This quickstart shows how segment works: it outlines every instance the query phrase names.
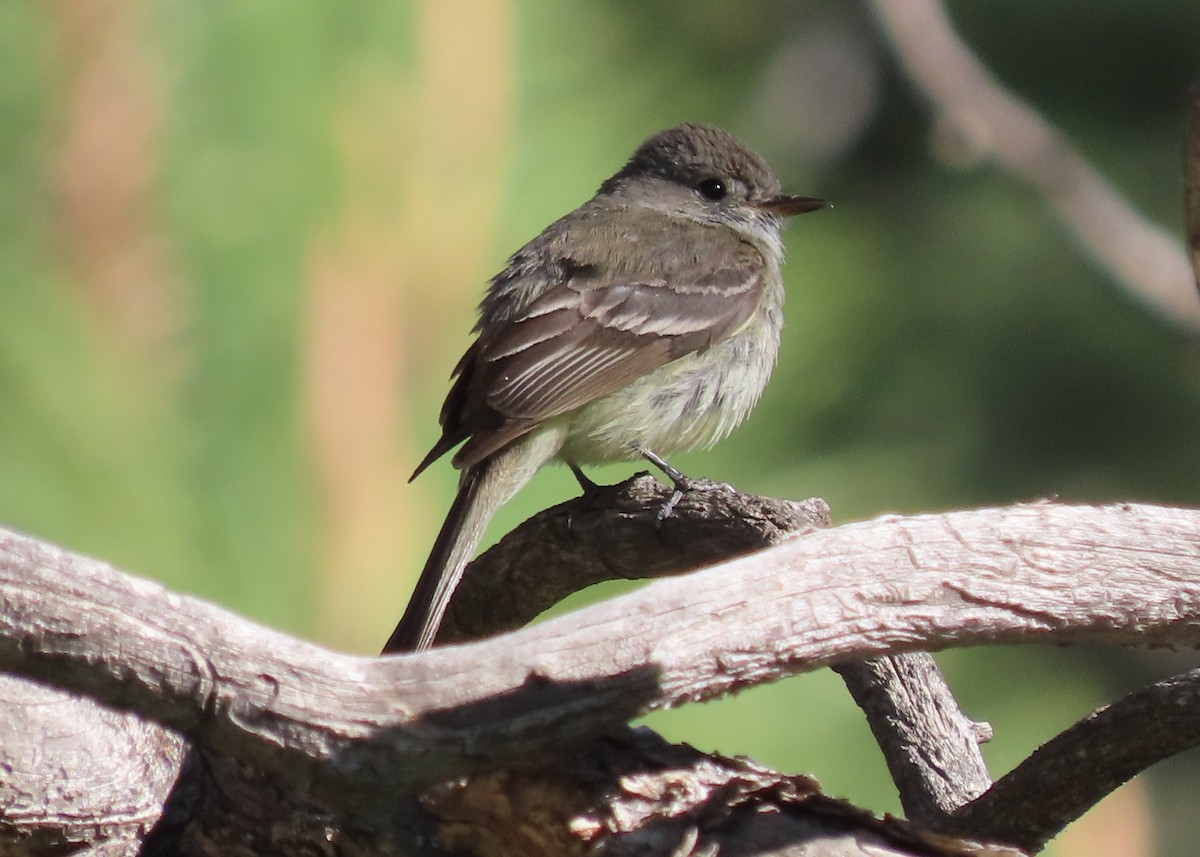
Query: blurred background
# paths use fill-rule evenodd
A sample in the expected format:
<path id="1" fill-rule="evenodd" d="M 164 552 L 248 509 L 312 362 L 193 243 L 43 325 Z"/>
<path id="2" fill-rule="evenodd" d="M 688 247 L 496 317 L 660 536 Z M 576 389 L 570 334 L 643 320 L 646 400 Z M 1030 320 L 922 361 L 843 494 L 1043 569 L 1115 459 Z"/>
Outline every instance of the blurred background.
<path id="1" fill-rule="evenodd" d="M 728 481 L 749 492 L 828 499 L 837 521 L 1037 499 L 1200 505 L 1200 356 L 1195 339 L 1133 301 L 1065 232 L 1042 199 L 994 167 L 959 157 L 933 136 L 929 106 L 911 90 L 873 16 L 860 2 L 543 2 L 513 0 L 352 4 L 83 1 L 0 4 L 0 522 L 214 601 L 258 621 L 348 652 L 374 653 L 391 630 L 452 495 L 456 474 L 443 462 L 410 486 L 405 479 L 437 435 L 436 415 L 484 284 L 514 249 L 591 194 L 647 134 L 689 118 L 725 126 L 767 157 L 791 191 L 826 196 L 836 208 L 795 221 L 787 232 L 789 305 L 781 363 L 754 417 L 717 450 L 672 459 L 683 471 Z M 1185 90 L 1200 74 L 1200 8 L 1194 0 L 1011 2 L 949 5 L 960 34 L 1005 84 L 1053 121 L 1144 217 L 1181 237 L 1180 137 Z M 827 789 L 882 812 L 899 808 L 876 747 L 838 680 L 825 672 L 647 719 L 669 738 L 818 777 Z M 987 754 L 996 776 L 1091 708 L 1193 661 L 1159 653 L 1029 647 L 939 655 L 967 713 L 997 729 Z M 1052 855 L 1192 855 L 1195 851 L 1200 755 L 1173 758 L 1121 790 L 1050 846 Z M 569 473 L 545 472 L 494 522 L 492 537 L 576 490 Z M 637 467 L 612 467 L 592 475 L 613 482 Z"/>

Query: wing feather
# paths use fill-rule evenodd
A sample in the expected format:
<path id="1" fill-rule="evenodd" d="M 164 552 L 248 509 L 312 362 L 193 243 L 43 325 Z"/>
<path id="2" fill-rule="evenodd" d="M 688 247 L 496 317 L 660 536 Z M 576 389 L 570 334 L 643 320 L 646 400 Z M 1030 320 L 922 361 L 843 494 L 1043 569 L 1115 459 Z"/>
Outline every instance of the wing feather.
<path id="1" fill-rule="evenodd" d="M 582 288 L 569 284 L 557 286 L 546 297 L 560 303 L 564 292 L 579 296 L 573 308 L 523 317 L 512 324 L 496 342 L 487 344 L 482 354 L 487 404 L 500 413 L 519 419 L 545 419 L 564 413 L 598 397 L 614 392 L 642 375 L 684 355 L 709 348 L 740 328 L 757 307 L 761 296 L 761 269 L 749 267 L 721 273 L 729 277 L 723 289 L 678 291 L 664 283 L 649 284 L 621 282 Z"/>
<path id="2" fill-rule="evenodd" d="M 605 253 L 592 260 L 562 256 L 549 266 L 563 273 L 498 326 L 480 325 L 480 337 L 460 363 L 458 379 L 442 415 L 443 437 L 430 455 L 435 458 L 464 437 L 468 438 L 453 461 L 458 468 L 475 464 L 543 422 L 614 392 L 675 359 L 709 348 L 737 332 L 758 310 L 764 294 L 764 261 L 761 253 L 726 230 L 705 230 L 698 234 L 693 225 L 671 223 L 665 218 L 656 237 L 664 250 L 636 266 L 604 264 Z M 495 282 L 494 288 L 512 288 L 511 272 Z M 501 299 L 494 291 L 484 300 L 487 307 Z M 573 243 L 599 247 L 599 241 Z"/>

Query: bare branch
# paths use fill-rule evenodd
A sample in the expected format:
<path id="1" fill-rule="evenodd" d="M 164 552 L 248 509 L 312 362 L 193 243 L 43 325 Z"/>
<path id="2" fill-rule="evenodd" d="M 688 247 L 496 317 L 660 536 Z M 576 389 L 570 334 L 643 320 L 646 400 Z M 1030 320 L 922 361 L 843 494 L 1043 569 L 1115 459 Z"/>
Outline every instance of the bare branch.
<path id="1" fill-rule="evenodd" d="M 603 813 L 583 808 L 574 821 L 576 835 L 549 852 L 566 853 L 581 839 L 591 845 L 600 833 L 617 834 L 603 843 L 605 855 L 690 854 L 755 855 L 759 857 L 864 857 L 915 853 L 929 857 L 1021 857 L 1014 848 L 981 846 L 925 832 L 910 823 L 891 818 L 879 819 L 846 803 L 823 796 L 814 780 L 801 776 L 784 776 L 746 761 L 699 753 L 690 747 L 670 745 L 645 729 L 625 731 L 604 741 L 602 750 L 588 749 L 563 766 L 584 773 L 570 784 L 581 793 L 580 805 L 605 807 Z M 514 830 L 508 801 L 552 789 L 562 790 L 562 782 L 546 782 L 547 769 L 522 767 L 431 788 L 423 804 L 448 833 L 445 844 L 481 854 L 480 841 L 515 840 L 511 853 L 526 855 L 537 847 Z M 597 787 L 605 788 L 605 801 L 592 793 Z"/>
<path id="2" fill-rule="evenodd" d="M 738 493 L 727 485 L 698 480 L 665 522 L 657 514 L 672 492 L 645 473 L 617 485 L 607 486 L 547 510 L 524 522 L 469 566 L 451 605 L 439 636 L 440 643 L 482 638 L 521 626 L 570 593 L 608 579 L 643 579 L 673 575 L 774 544 L 797 533 L 829 525 L 829 508 L 822 500 L 786 501 Z M 964 717 L 932 658 L 923 652 L 835 666 L 868 719 L 896 781 L 907 816 L 934 830 L 942 829 L 953 812 L 985 790 L 991 782 L 979 750 L 977 725 Z"/>
<path id="3" fill-rule="evenodd" d="M 983 736 L 990 736 L 990 727 L 973 722 L 963 714 L 932 657 L 925 653 L 914 653 L 834 665 L 865 715 L 887 762 L 907 817 L 932 830 L 945 831 L 954 813 L 990 788 L 991 779 L 979 748 Z"/>
<path id="4" fill-rule="evenodd" d="M 551 857 L 599 850 L 616 857 L 668 853 L 750 855 L 757 857 L 1021 857 L 1014 848 L 980 846 L 925 831 L 903 820 L 883 818 L 824 795 L 810 778 L 773 772 L 743 759 L 731 759 L 669 744 L 648 730 L 621 730 L 560 753 L 536 756 L 497 770 L 440 783 L 418 796 L 393 795 L 383 813 L 337 813 L 307 800 L 307 796 L 228 758 L 206 751 L 202 763 L 186 765 L 162 819 L 158 819 L 162 779 L 155 770 L 152 783 L 138 792 L 138 780 L 120 778 L 117 796 L 108 774 L 128 768 L 158 769 L 179 759 L 159 760 L 155 741 L 143 747 L 144 753 L 126 757 L 116 742 L 164 730 L 24 681 L 8 680 L 38 698 L 42 720 L 70 727 L 69 741 L 24 742 L 22 733 L 2 733 L 0 763 L 7 764 L 15 748 L 39 757 L 41 770 L 15 780 L 0 807 L 0 851 L 7 857 L 38 857 L 61 853 L 106 855 L 229 854 L 292 857 L 309 854 L 384 857 L 395 855 L 487 854 L 493 857 Z M 76 737 L 82 732 L 90 739 L 113 740 L 110 752 L 88 756 Z"/>
<path id="5" fill-rule="evenodd" d="M 1200 289 L 1200 81 L 1190 89 L 1186 111 L 1184 146 L 1184 206 L 1188 245 L 1196 287 Z"/>
<path id="6" fill-rule="evenodd" d="M 729 485 L 696 479 L 667 519 L 659 521 L 659 512 L 674 491 L 644 472 L 614 486 L 599 486 L 585 495 L 547 509 L 522 523 L 468 566 L 450 604 L 438 637 L 439 644 L 478 639 L 522 627 L 565 597 L 599 582 L 621 579 L 634 580 L 673 576 L 776 544 L 786 538 L 830 523 L 830 507 L 818 497 L 800 501 L 782 500 L 737 492 Z"/>
<path id="7" fill-rule="evenodd" d="M 366 803 L 608 731 L 647 710 L 715 696 L 834 662 L 903 651 L 975 644 L 1035 641 L 1190 646 L 1200 644 L 1200 577 L 1194 571 L 1200 548 L 1200 512 L 1147 506 L 1077 507 L 1036 504 L 1010 508 L 877 520 L 809 533 L 762 552 L 679 578 L 655 582 L 632 594 L 506 637 L 409 656 L 372 660 L 339 655 L 242 622 L 217 608 L 122 575 L 104 565 L 11 533 L 0 537 L 0 667 L 89 695 L 185 731 L 204 746 L 253 762 L 333 806 Z"/>
<path id="8" fill-rule="evenodd" d="M 98 833 L 112 854 L 136 850 L 138 835 L 154 824 L 163 812 L 163 803 L 176 778 L 186 747 L 183 740 L 158 726 L 108 709 L 89 699 L 65 696 L 61 691 L 7 675 L 0 675 L 0 852 L 11 856 L 15 842 L 20 842 L 25 853 L 41 855 L 75 853 L 81 842 Z M 96 820 L 101 818 L 118 821 L 101 827 Z"/>
<path id="9" fill-rule="evenodd" d="M 969 830 L 971 835 L 1011 843 L 1032 852 L 1040 850 L 1052 837 L 1111 792 L 1155 762 L 1200 744 L 1200 669 L 1149 686 L 1091 714 L 1051 740 L 954 816 L 952 823 L 941 828 L 949 832 Z"/>
<path id="10" fill-rule="evenodd" d="M 873 7 L 910 79 L 931 101 L 941 123 L 961 145 L 980 156 L 989 156 L 1044 197 L 1089 254 L 1136 298 L 1178 326 L 1192 332 L 1200 331 L 1200 301 L 1189 263 L 1177 240 L 1138 215 L 1059 133 L 1027 105 L 1005 90 L 962 42 L 952 28 L 943 5 L 935 0 L 872 0 Z"/>

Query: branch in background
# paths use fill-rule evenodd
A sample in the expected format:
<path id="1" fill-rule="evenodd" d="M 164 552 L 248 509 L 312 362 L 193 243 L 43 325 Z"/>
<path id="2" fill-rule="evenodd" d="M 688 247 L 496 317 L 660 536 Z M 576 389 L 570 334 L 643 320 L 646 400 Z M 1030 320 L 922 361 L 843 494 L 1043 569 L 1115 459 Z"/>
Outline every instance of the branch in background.
<path id="1" fill-rule="evenodd" d="M 955 34 L 942 4 L 934 0 L 873 0 L 872 6 L 901 63 L 915 85 L 929 98 L 941 124 L 951 131 L 955 140 L 978 156 L 990 156 L 1048 200 L 1063 222 L 1089 252 L 1130 294 L 1178 326 L 1193 333 L 1200 332 L 1200 302 L 1189 263 L 1177 240 L 1140 217 L 1058 132 L 1027 105 L 1007 92 Z M 1190 184 L 1189 211 L 1195 212 L 1194 178 Z"/>
<path id="2" fill-rule="evenodd" d="M 1184 161 L 1184 209 L 1188 244 L 1196 287 L 1200 289 L 1200 81 L 1190 89 L 1186 111 L 1183 163 Z"/>

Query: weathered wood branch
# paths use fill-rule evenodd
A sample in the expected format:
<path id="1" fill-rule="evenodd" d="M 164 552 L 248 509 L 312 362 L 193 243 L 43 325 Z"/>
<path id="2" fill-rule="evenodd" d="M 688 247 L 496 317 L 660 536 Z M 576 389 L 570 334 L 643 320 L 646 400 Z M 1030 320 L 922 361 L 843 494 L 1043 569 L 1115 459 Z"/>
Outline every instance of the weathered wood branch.
<path id="1" fill-rule="evenodd" d="M 603 581 L 671 576 L 771 545 L 830 523 L 829 507 L 819 498 L 795 501 L 745 495 L 728 486 L 702 480 L 679 502 L 674 515 L 661 522 L 657 513 L 673 492 L 645 473 L 617 485 L 599 487 L 587 496 L 559 504 L 528 519 L 468 567 L 438 635 L 439 644 L 477 639 L 520 627 L 571 593 Z M 964 717 L 932 658 L 924 652 L 835 664 L 872 727 L 894 777 L 907 816 L 933 830 L 947 829 L 955 813 L 992 784 L 979 749 L 980 726 Z"/>
<path id="2" fill-rule="evenodd" d="M 181 737 L 150 722 L 105 708 L 93 701 L 12 676 L 0 675 L 0 853 L 18 855 L 78 854 L 78 849 L 103 842 L 111 854 L 134 853 L 147 832 L 159 822 L 165 801 L 179 775 L 187 744 Z"/>
<path id="3" fill-rule="evenodd" d="M 829 505 L 817 497 L 796 501 L 756 496 L 735 491 L 730 485 L 695 479 L 670 516 L 660 521 L 659 512 L 674 492 L 645 472 L 618 484 L 594 487 L 587 495 L 556 505 L 526 520 L 467 567 L 437 636 L 438 644 L 479 639 L 522 627 L 567 596 L 598 583 L 613 580 L 642 580 L 676 575 L 762 549 L 830 523 Z"/>
<path id="4" fill-rule="evenodd" d="M 414 795 L 439 782 L 567 753 L 646 710 L 719 694 L 827 664 L 904 651 L 988 642 L 1105 642 L 1113 644 L 1195 646 L 1200 639 L 1200 512 L 1144 506 L 1080 507 L 1035 504 L 1004 509 L 878 520 L 807 533 L 773 547 L 502 638 L 405 657 L 372 660 L 335 654 L 244 622 L 214 607 L 122 575 L 107 566 L 8 532 L 0 537 L 0 668 L 126 708 L 183 733 L 196 745 L 328 810 L 361 818 L 395 810 L 396 795 Z"/>
<path id="5" fill-rule="evenodd" d="M 1191 647 L 1200 642 L 1200 578 L 1193 567 L 1200 552 L 1200 512 L 1137 506 L 1088 508 L 1037 505 L 871 521 L 813 533 L 683 578 L 655 582 L 637 593 L 492 641 L 390 659 L 346 657 L 246 623 L 210 605 L 125 577 L 109 567 L 11 533 L 0 538 L 0 581 L 6 605 L 0 626 L 0 667 L 145 714 L 166 726 L 201 735 L 207 745 L 249 761 L 271 755 L 280 775 L 311 783 L 337 805 L 367 782 L 335 773 L 341 767 L 373 771 L 371 788 L 410 789 L 602 732 L 648 710 L 703 699 L 850 658 L 967 644 L 1046 641 Z"/>
<path id="6" fill-rule="evenodd" d="M 1156 683 L 1093 713 L 1049 741 L 983 793 L 955 813 L 951 822 L 938 827 L 946 831 L 971 831 L 971 835 L 987 839 L 999 833 L 1001 839 L 1032 852 L 1039 850 L 1055 835 L 1108 794 L 1156 762 L 1200 744 L 1200 669 Z"/>
<path id="7" fill-rule="evenodd" d="M 833 665 L 864 713 L 880 747 L 897 788 L 906 817 L 930 829 L 947 830 L 962 807 L 986 792 L 992 782 L 978 745 L 991 736 L 990 726 L 973 722 L 964 715 L 931 656 L 916 652 Z"/>
<path id="8" fill-rule="evenodd" d="M 1022 777 L 1023 765 L 994 787 L 978 747 L 990 734 L 990 728 L 965 718 L 932 659 L 922 652 L 893 656 L 834 664 L 870 723 L 896 783 L 907 816 L 930 829 L 1011 842 L 1033 851 L 1124 781 L 1157 760 L 1198 743 L 1193 729 L 1170 729 L 1171 742 L 1164 745 L 1162 728 L 1134 729 L 1088 730 L 1084 733 L 1097 742 L 1087 777 L 1067 785 L 1068 770 L 1077 770 L 1074 745 L 1070 754 L 1040 753 L 1029 759 L 1030 773 Z M 763 547 L 827 523 L 827 509 L 820 500 L 786 501 L 748 497 L 713 483 L 685 499 L 680 519 L 656 526 L 657 509 L 671 492 L 648 476 L 603 489 L 592 501 L 574 500 L 549 509 L 524 523 L 470 567 L 463 583 L 466 606 L 452 607 L 447 636 L 455 640 L 495 633 L 525 622 L 571 590 L 569 577 L 580 568 L 579 587 L 608 579 L 631 579 L 678 574 L 705 560 Z M 1047 764 L 1064 766 L 1059 777 L 1044 776 Z M 1197 711 L 1181 702 L 1175 712 Z"/>

